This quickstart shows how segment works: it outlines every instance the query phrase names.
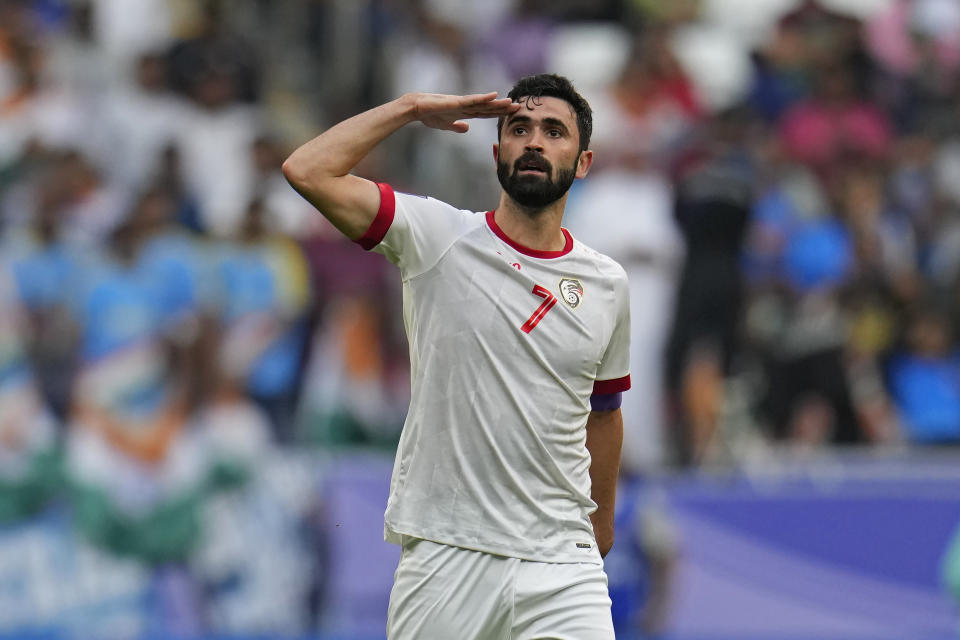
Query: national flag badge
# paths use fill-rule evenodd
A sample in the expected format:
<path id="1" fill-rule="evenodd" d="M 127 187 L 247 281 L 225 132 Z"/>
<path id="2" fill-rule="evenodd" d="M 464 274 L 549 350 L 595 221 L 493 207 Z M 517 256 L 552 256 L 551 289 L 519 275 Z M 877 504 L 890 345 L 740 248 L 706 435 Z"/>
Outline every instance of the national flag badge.
<path id="1" fill-rule="evenodd" d="M 571 308 L 578 308 L 584 294 L 583 287 L 579 280 L 568 278 L 562 278 L 559 284 L 560 298 Z"/>

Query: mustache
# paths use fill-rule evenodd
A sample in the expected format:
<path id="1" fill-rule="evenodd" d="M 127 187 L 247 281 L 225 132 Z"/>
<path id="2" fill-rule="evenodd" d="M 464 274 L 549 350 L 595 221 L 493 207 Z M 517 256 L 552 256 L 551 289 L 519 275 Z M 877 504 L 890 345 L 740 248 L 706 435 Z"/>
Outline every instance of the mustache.
<path id="1" fill-rule="evenodd" d="M 545 172 L 549 175 L 552 171 L 552 165 L 542 154 L 532 151 L 527 151 L 515 161 L 513 169 L 515 173 L 526 167 L 534 167 Z"/>

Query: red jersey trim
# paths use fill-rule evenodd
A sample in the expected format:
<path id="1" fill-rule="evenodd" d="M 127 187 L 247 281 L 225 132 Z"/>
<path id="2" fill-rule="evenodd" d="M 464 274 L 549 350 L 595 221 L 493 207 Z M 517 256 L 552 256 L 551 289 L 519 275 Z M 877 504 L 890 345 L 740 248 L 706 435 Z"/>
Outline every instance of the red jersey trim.
<path id="1" fill-rule="evenodd" d="M 486 215 L 487 224 L 497 237 L 522 254 L 538 258 L 546 258 L 548 259 L 557 258 L 565 255 L 571 251 L 573 247 L 573 238 L 565 228 L 560 228 L 565 238 L 565 245 L 563 249 L 554 251 L 549 251 L 532 249 L 518 243 L 511 239 L 497 224 L 494 218 L 494 211 L 489 211 Z"/>
<path id="2" fill-rule="evenodd" d="M 631 387 L 630 374 L 623 377 L 609 380 L 595 380 L 592 394 L 611 394 L 626 391 Z"/>
<path id="3" fill-rule="evenodd" d="M 396 202 L 394 192 L 391 186 L 385 183 L 376 183 L 380 193 L 380 204 L 377 214 L 364 234 L 354 241 L 363 248 L 369 251 L 378 245 L 383 239 L 392 224 L 394 219 Z"/>

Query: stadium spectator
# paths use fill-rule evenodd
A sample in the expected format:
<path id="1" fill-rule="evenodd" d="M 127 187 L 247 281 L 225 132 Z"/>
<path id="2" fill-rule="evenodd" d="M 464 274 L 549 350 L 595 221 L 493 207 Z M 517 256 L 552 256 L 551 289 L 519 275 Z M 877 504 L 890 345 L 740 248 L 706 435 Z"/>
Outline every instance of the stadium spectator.
<path id="1" fill-rule="evenodd" d="M 856 442 L 862 439 L 844 364 L 846 337 L 846 312 L 839 294 L 852 280 L 855 266 L 854 246 L 849 229 L 825 207 L 831 207 L 821 186 L 802 170 L 788 164 L 770 168 L 776 176 L 768 191 L 760 196 L 748 240 L 746 261 L 752 283 L 748 312 L 748 329 L 752 348 L 764 363 L 764 389 L 760 391 L 760 415 L 770 426 L 775 438 L 812 443 L 829 441 Z"/>
<path id="2" fill-rule="evenodd" d="M 196 199 L 200 223 L 206 233 L 222 238 L 231 236 L 238 232 L 247 204 L 254 195 L 255 171 L 251 149 L 259 134 L 261 117 L 258 107 L 239 101 L 237 80 L 230 74 L 214 66 L 197 77 L 190 85 L 192 101 L 177 133 L 176 143 L 182 180 L 190 195 Z"/>
<path id="3" fill-rule="evenodd" d="M 243 379 L 234 376 L 221 365 L 232 360 L 229 354 L 217 353 L 230 346 L 222 344 L 218 333 L 208 329 L 203 334 L 195 366 L 204 373 L 197 376 L 201 381 L 195 409 L 191 416 L 191 429 L 198 440 L 193 444 L 203 451 L 208 471 L 208 486 L 210 490 L 230 489 L 242 486 L 256 476 L 258 466 L 274 449 L 274 429 L 269 416 L 250 397 Z"/>
<path id="4" fill-rule="evenodd" d="M 631 474 L 653 473 L 674 463 L 664 392 L 666 381 L 663 363 L 671 326 L 675 292 L 683 258 L 683 245 L 672 218 L 672 187 L 666 175 L 654 168 L 635 167 L 625 163 L 602 166 L 571 195 L 567 216 L 567 226 L 577 238 L 617 260 L 627 272 L 630 285 L 631 315 L 631 391 L 623 397 L 624 439 L 621 461 L 624 472 Z M 601 155 L 607 148 L 600 139 L 593 147 Z"/>
<path id="5" fill-rule="evenodd" d="M 233 31 L 224 16 L 226 3 L 221 0 L 202 0 L 194 28 L 194 33 L 171 44 L 168 56 L 172 87 L 186 96 L 195 97 L 204 92 L 200 87 L 208 82 L 211 75 L 223 76 L 232 88 L 232 98 L 245 103 L 257 102 L 261 92 L 261 84 L 258 52 L 249 39 Z"/>
<path id="6" fill-rule="evenodd" d="M 742 313 L 745 295 L 741 264 L 742 250 L 750 218 L 754 195 L 751 182 L 756 172 L 743 113 L 725 112 L 709 120 L 703 142 L 692 149 L 678 165 L 675 179 L 676 193 L 672 206 L 673 217 L 684 240 L 685 258 L 671 315 L 672 329 L 665 355 L 657 364 L 663 367 L 674 430 L 675 460 L 683 464 L 703 464 L 717 431 L 723 406 L 725 381 L 733 372 L 734 360 L 740 346 Z"/>
<path id="7" fill-rule="evenodd" d="M 118 85 L 105 100 L 100 122 L 101 132 L 98 136 L 100 147 L 98 155 L 111 180 L 134 192 L 144 189 L 160 177 L 164 150 L 175 142 L 179 131 L 185 124 L 188 109 L 184 101 L 170 91 L 167 79 L 167 66 L 163 56 L 156 52 L 147 52 L 138 57 L 133 68 L 134 82 Z"/>
<path id="8" fill-rule="evenodd" d="M 279 142 L 265 133 L 254 140 L 251 150 L 255 172 L 253 192 L 262 200 L 267 216 L 265 223 L 271 231 L 302 241 L 306 240 L 317 233 L 321 225 L 320 217 L 294 192 L 290 189 L 281 172 L 281 166 L 284 155 Z"/>
<path id="9" fill-rule="evenodd" d="M 11 267 L 6 259 L 0 262 L 0 522 L 7 523 L 35 513 L 59 490 L 60 470 L 56 436 L 57 425 L 35 381 L 26 349 L 26 313 L 22 307 Z"/>
<path id="10" fill-rule="evenodd" d="M 798 103 L 785 113 L 780 126 L 781 139 L 785 149 L 793 158 L 807 164 L 825 176 L 838 164 L 851 158 L 884 159 L 890 152 L 892 134 L 888 120 L 882 111 L 872 103 L 858 96 L 853 70 L 837 62 L 815 69 L 814 92 L 811 98 Z"/>
<path id="11" fill-rule="evenodd" d="M 892 393 L 907 439 L 912 442 L 924 444 L 960 443 L 960 366 L 953 340 L 953 332 L 946 315 L 933 308 L 922 308 L 917 310 L 907 327 L 904 349 L 892 359 L 889 369 Z"/>
<path id="12" fill-rule="evenodd" d="M 304 379 L 305 393 L 299 407 L 300 418 L 298 426 L 304 439 L 324 445 L 367 445 L 394 448 L 399 438 L 409 394 L 398 392 L 389 371 L 392 362 L 387 335 L 382 325 L 389 320 L 382 304 L 374 298 L 356 295 L 340 297 L 326 304 L 325 311 L 314 337 L 309 364 Z"/>
<path id="13" fill-rule="evenodd" d="M 219 302 L 216 312 L 224 334 L 220 356 L 225 375 L 243 382 L 245 389 L 270 417 L 277 439 L 283 442 L 290 442 L 300 374 L 308 329 L 310 284 L 308 267 L 300 246 L 286 237 L 270 233 L 266 227 L 266 212 L 262 201 L 254 200 L 248 206 L 235 242 L 222 244 L 217 250 L 213 265 Z"/>
<path id="14" fill-rule="evenodd" d="M 197 273 L 188 243 L 167 228 L 172 209 L 164 191 L 148 191 L 138 200 L 128 219 L 112 233 L 108 255 L 87 258 L 69 282 L 71 316 L 78 327 L 80 363 L 67 436 L 67 469 L 80 497 L 81 526 L 98 542 L 123 553 L 131 553 L 151 562 L 182 559 L 196 539 L 197 515 L 190 503 L 203 481 L 198 455 L 184 435 L 200 373 L 190 355 L 198 332 L 193 330 L 199 309 Z M 142 529 L 165 527 L 155 535 L 144 535 Z"/>
<path id="15" fill-rule="evenodd" d="M 56 159 L 42 153 L 45 157 L 28 197 L 10 209 L 31 209 L 31 217 L 18 221 L 20 214 L 11 210 L 10 225 L 0 247 L 11 262 L 20 300 L 29 319 L 25 338 L 33 372 L 46 404 L 52 409 L 61 421 L 67 417 L 76 365 L 76 337 L 69 321 L 69 290 L 75 274 L 81 263 L 81 254 L 67 243 L 62 232 L 62 220 L 66 194 L 61 182 Z"/>
<path id="16" fill-rule="evenodd" d="M 63 199 L 59 212 L 64 242 L 81 251 L 92 251 L 104 245 L 113 232 L 124 220 L 130 196 L 122 191 L 117 184 L 109 182 L 92 162 L 90 157 L 73 148 L 69 148 L 56 156 L 58 188 L 63 188 Z"/>
<path id="17" fill-rule="evenodd" d="M 666 168 L 689 142 L 689 138 L 702 115 L 702 108 L 693 85 L 676 59 L 669 44 L 669 31 L 664 28 L 655 28 L 638 35 L 628 58 L 615 82 L 603 99 L 597 101 L 597 145 L 607 150 L 607 157 L 600 160 L 609 164 L 627 164 L 634 167 L 640 156 L 657 167 Z"/>

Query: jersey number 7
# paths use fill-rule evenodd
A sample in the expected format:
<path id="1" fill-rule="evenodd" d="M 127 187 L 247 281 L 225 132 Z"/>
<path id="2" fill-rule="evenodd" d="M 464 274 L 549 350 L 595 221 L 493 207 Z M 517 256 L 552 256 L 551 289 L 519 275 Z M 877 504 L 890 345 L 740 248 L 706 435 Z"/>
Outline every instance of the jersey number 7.
<path id="1" fill-rule="evenodd" d="M 557 298 L 548 290 L 540 285 L 535 285 L 532 291 L 532 293 L 544 299 L 544 301 L 520 328 L 525 333 L 530 333 L 533 329 L 552 308 L 556 304 Z"/>

